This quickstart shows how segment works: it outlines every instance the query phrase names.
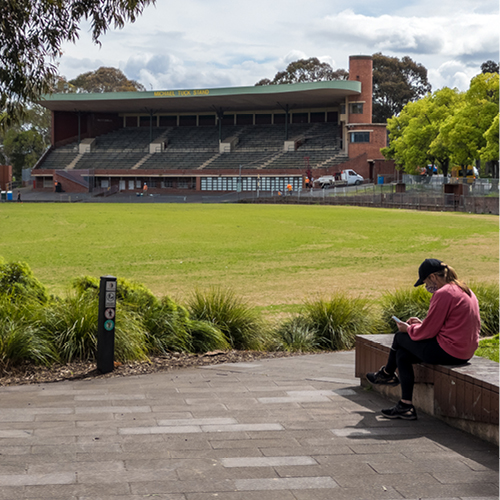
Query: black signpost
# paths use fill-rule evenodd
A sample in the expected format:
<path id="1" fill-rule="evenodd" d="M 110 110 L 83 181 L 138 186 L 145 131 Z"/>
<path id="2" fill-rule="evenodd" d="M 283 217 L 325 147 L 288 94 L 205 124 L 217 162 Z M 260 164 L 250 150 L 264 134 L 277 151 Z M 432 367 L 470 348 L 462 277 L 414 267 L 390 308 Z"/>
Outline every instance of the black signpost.
<path id="1" fill-rule="evenodd" d="M 114 344 L 115 336 L 116 304 L 117 282 L 116 277 L 110 276 L 102 276 L 100 279 L 99 304 L 98 321 L 97 356 L 97 369 L 102 373 L 107 373 L 113 371 L 114 367 Z"/>

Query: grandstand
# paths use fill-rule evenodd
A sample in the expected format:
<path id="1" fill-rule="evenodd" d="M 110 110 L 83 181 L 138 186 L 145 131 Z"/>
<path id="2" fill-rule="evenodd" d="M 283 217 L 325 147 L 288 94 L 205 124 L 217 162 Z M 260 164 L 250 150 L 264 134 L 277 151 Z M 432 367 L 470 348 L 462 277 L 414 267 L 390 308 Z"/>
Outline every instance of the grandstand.
<path id="1" fill-rule="evenodd" d="M 386 145 L 385 125 L 371 123 L 372 75 L 372 61 L 370 56 L 351 56 L 349 80 L 243 88 L 138 92 L 97 94 L 56 94 L 47 97 L 40 103 L 52 111 L 52 145 L 33 170 L 36 190 L 52 189 L 56 181 L 66 192 L 87 190 L 140 191 L 146 183 L 150 193 L 178 190 L 226 191 L 235 190 L 283 190 L 287 184 L 292 184 L 294 190 L 302 189 L 306 177 L 316 177 L 352 167 L 366 178 L 375 178 L 374 162 L 381 159 L 380 148 Z"/>

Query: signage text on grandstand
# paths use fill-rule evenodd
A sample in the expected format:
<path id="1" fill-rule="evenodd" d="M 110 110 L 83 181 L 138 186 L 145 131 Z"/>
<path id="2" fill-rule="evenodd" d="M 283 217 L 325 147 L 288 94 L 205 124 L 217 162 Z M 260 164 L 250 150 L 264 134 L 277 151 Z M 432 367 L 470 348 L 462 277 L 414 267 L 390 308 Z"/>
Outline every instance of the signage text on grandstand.
<path id="1" fill-rule="evenodd" d="M 186 90 L 164 91 L 155 91 L 154 94 L 155 97 L 171 97 L 186 96 L 209 95 L 210 91 L 207 89 L 203 90 Z"/>

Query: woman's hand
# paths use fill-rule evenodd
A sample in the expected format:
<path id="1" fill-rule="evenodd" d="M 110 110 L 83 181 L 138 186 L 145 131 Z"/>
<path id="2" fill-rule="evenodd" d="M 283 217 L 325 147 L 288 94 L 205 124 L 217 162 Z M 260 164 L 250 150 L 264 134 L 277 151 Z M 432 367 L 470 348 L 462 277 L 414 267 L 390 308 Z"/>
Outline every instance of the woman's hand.
<path id="1" fill-rule="evenodd" d="M 416 317 L 412 317 L 408 319 L 407 322 L 408 325 L 420 324 L 423 322 L 418 318 Z"/>
<path id="2" fill-rule="evenodd" d="M 399 331 L 402 332 L 407 332 L 408 324 L 409 323 L 402 322 L 398 322 L 397 325 Z"/>

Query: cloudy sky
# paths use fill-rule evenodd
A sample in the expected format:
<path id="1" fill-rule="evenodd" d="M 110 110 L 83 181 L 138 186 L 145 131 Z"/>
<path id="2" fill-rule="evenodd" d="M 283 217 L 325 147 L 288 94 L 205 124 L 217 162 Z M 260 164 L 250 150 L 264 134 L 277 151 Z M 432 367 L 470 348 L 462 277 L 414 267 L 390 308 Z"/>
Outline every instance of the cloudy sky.
<path id="1" fill-rule="evenodd" d="M 101 66 L 119 67 L 130 79 L 138 80 L 148 89 L 208 88 L 252 85 L 262 78 L 271 78 L 291 62 L 301 58 L 317 57 L 335 68 L 348 69 L 348 55 L 365 55 L 380 52 L 385 55 L 401 58 L 406 55 L 427 68 L 433 91 L 446 86 L 466 90 L 472 77 L 480 72 L 480 65 L 487 60 L 499 61 L 498 0 L 345 0 L 157 0 L 156 6 L 147 7 L 139 19 L 121 30 L 113 30 L 101 39 L 101 48 L 91 43 L 87 25 L 83 25 L 77 44 L 66 44 L 59 66 L 60 73 L 70 79 L 81 73 L 94 70 Z"/>

